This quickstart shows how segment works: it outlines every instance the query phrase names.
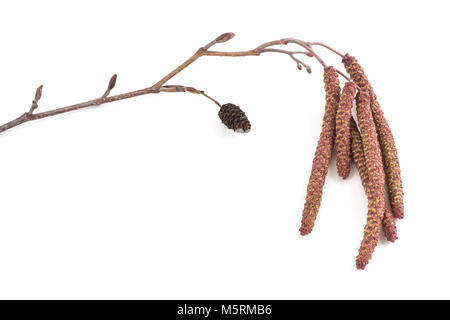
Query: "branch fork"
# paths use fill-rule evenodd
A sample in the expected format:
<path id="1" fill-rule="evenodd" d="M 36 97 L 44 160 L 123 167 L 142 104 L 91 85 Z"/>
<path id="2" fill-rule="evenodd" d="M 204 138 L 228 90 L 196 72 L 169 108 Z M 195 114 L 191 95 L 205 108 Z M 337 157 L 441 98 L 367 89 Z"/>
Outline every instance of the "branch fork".
<path id="1" fill-rule="evenodd" d="M 228 32 L 219 36 L 204 46 L 199 48 L 192 57 L 187 60 L 152 86 L 142 89 L 113 96 L 109 95 L 116 85 L 117 77 L 116 73 L 111 77 L 106 90 L 102 96 L 96 99 L 90 100 L 77 104 L 38 113 L 34 113 L 38 107 L 38 103 L 42 95 L 42 90 L 43 86 L 39 86 L 36 91 L 35 97 L 29 110 L 19 117 L 0 126 L 0 133 L 26 122 L 43 118 L 80 109 L 126 99 L 147 94 L 153 94 L 163 92 L 186 92 L 199 94 L 207 98 L 220 107 L 222 106 L 217 100 L 208 95 L 202 90 L 198 90 L 189 86 L 169 85 L 165 85 L 168 81 L 202 56 L 214 56 L 233 57 L 256 56 L 269 52 L 281 53 L 289 56 L 296 64 L 298 69 L 302 70 L 304 68 L 308 73 L 312 72 L 311 67 L 296 56 L 299 55 L 305 55 L 308 57 L 315 58 L 323 67 L 327 67 L 323 60 L 314 51 L 313 46 L 321 46 L 326 48 L 337 54 L 342 56 L 339 52 L 321 43 L 315 42 L 307 42 L 292 38 L 285 38 L 264 43 L 251 50 L 234 52 L 214 51 L 209 49 L 219 43 L 224 43 L 230 40 L 234 37 L 234 33 Z M 290 44 L 291 43 L 296 44 L 303 48 L 303 50 L 290 51 L 274 48 L 273 46 Z M 344 73 L 338 71 L 344 78 L 349 79 Z"/>

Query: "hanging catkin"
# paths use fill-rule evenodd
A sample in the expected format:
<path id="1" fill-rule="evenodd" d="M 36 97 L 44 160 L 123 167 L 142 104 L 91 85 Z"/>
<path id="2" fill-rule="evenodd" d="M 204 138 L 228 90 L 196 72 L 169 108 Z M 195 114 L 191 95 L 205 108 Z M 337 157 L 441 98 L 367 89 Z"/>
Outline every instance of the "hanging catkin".
<path id="1" fill-rule="evenodd" d="M 361 130 L 361 134 L 369 184 L 368 185 L 368 214 L 367 221 L 364 232 L 364 237 L 359 250 L 359 254 L 356 260 L 356 265 L 358 269 L 364 269 L 368 263 L 377 244 L 381 228 L 382 221 L 384 214 L 385 204 L 384 191 L 385 179 L 380 148 L 370 106 L 370 95 L 368 90 L 364 90 L 359 92 L 356 99 L 357 103 L 357 111 L 359 126 Z"/>
<path id="2" fill-rule="evenodd" d="M 364 152 L 363 147 L 362 138 L 355 121 L 352 116 L 350 120 L 351 143 L 352 157 L 360 175 L 361 181 L 365 191 L 366 195 L 369 196 L 369 180 Z M 393 242 L 397 239 L 397 232 L 396 223 L 394 218 L 386 203 L 385 203 L 384 215 L 382 224 L 384 233 L 387 240 Z"/>
<path id="3" fill-rule="evenodd" d="M 361 89 L 366 89 L 369 91 L 371 98 L 371 107 L 381 149 L 388 188 L 390 202 L 393 214 L 397 218 L 404 218 L 403 190 L 398 157 L 394 139 L 391 131 L 378 102 L 372 87 L 365 74 L 363 69 L 355 58 L 346 54 L 342 60 L 347 71 L 351 77 Z"/>
<path id="4" fill-rule="evenodd" d="M 385 207 L 384 216 L 382 221 L 383 229 L 386 239 L 391 242 L 395 242 L 398 238 L 397 233 L 397 229 L 395 219 L 392 213 L 386 205 Z"/>
<path id="5" fill-rule="evenodd" d="M 353 82 L 347 82 L 344 87 L 339 103 L 336 116 L 336 162 L 338 174 L 344 179 L 346 179 L 350 172 L 351 156 L 350 143 L 350 121 L 353 103 L 356 92 L 356 84 Z"/>
<path id="6" fill-rule="evenodd" d="M 328 170 L 328 168 L 334 143 L 336 114 L 340 96 L 340 89 L 338 75 L 336 71 L 333 67 L 327 67 L 324 71 L 324 79 L 326 95 L 326 100 L 325 113 L 323 118 L 321 134 L 317 145 L 309 182 L 307 189 L 307 194 L 303 212 L 302 221 L 300 231 L 301 235 L 308 235 L 312 230 L 317 216 L 321 201 L 323 187 Z"/>

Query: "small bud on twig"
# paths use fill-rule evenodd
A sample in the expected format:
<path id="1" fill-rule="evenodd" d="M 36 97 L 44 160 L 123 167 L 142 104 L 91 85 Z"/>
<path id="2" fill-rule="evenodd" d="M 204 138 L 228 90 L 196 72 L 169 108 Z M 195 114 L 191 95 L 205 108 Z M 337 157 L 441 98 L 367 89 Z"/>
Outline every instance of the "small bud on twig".
<path id="1" fill-rule="evenodd" d="M 102 96 L 101 98 L 106 98 L 110 93 L 110 92 L 115 86 L 117 80 L 117 76 L 115 73 L 111 78 L 108 84 L 108 86 L 105 92 Z"/>
<path id="2" fill-rule="evenodd" d="M 43 85 L 40 85 L 36 90 L 34 99 L 32 102 L 32 104 L 29 110 L 25 115 L 31 115 L 34 111 L 34 110 L 38 108 L 38 101 L 41 99 L 42 95 L 42 91 Z"/>
<path id="3" fill-rule="evenodd" d="M 221 43 L 226 42 L 230 40 L 234 37 L 234 33 L 230 32 L 226 32 L 228 33 L 225 33 L 216 38 L 215 41 L 217 43 Z"/>
<path id="4" fill-rule="evenodd" d="M 42 93 L 43 85 L 41 85 L 36 89 L 34 101 L 37 103 L 40 99 L 42 97 Z"/>
<path id="5" fill-rule="evenodd" d="M 234 37 L 234 33 L 230 32 L 226 32 L 228 33 L 224 33 L 216 38 L 205 46 L 201 48 L 203 50 L 207 50 L 214 45 L 218 43 L 221 43 L 226 42 L 233 38 Z"/>
<path id="6" fill-rule="evenodd" d="M 114 87 L 116 83 L 117 79 L 117 74 L 114 74 L 111 78 L 108 86 L 108 90 L 112 90 Z"/>

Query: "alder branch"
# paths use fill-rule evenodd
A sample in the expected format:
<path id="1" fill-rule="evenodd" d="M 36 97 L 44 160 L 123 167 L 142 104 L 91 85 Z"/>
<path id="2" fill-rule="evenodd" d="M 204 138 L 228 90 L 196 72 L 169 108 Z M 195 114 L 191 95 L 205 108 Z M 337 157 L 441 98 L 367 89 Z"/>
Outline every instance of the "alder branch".
<path id="1" fill-rule="evenodd" d="M 80 103 L 37 113 L 34 113 L 38 107 L 38 103 L 42 95 L 42 84 L 36 91 L 34 99 L 29 110 L 17 118 L 6 123 L 0 126 L 0 133 L 24 123 L 64 113 L 126 99 L 148 94 L 154 94 L 162 92 L 188 92 L 202 95 L 221 107 L 220 103 L 208 95 L 203 91 L 190 87 L 175 85 L 165 85 L 168 81 L 198 59 L 203 56 L 241 57 L 248 56 L 258 56 L 263 53 L 272 52 L 282 53 L 287 55 L 297 63 L 297 67 L 301 70 L 303 66 L 310 73 L 312 68 L 294 55 L 302 54 L 316 59 L 324 68 L 328 66 L 325 63 L 313 49 L 313 45 L 320 45 L 340 55 L 339 52 L 321 43 L 315 42 L 307 42 L 292 38 L 287 38 L 264 43 L 251 50 L 231 52 L 208 50 L 213 46 L 219 43 L 223 43 L 228 41 L 234 37 L 233 33 L 229 32 L 221 35 L 206 45 L 200 48 L 187 60 L 150 87 L 113 96 L 108 96 L 115 86 L 117 79 L 117 74 L 112 76 L 103 95 L 98 98 L 90 100 Z M 305 51 L 290 51 L 270 47 L 281 45 L 286 45 L 291 43 L 302 47 Z M 338 71 L 345 79 L 350 80 L 343 72 Z"/>

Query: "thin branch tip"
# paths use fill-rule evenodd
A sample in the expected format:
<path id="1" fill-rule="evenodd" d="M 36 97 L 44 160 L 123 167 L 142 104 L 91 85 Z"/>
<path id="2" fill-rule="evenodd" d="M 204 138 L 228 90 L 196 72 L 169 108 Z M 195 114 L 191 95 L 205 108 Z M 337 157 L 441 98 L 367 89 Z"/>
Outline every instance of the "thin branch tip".
<path id="1" fill-rule="evenodd" d="M 309 42 L 308 44 L 310 47 L 315 46 L 320 46 L 325 48 L 339 56 L 343 58 L 345 55 L 333 48 L 323 43 L 319 42 Z"/>

